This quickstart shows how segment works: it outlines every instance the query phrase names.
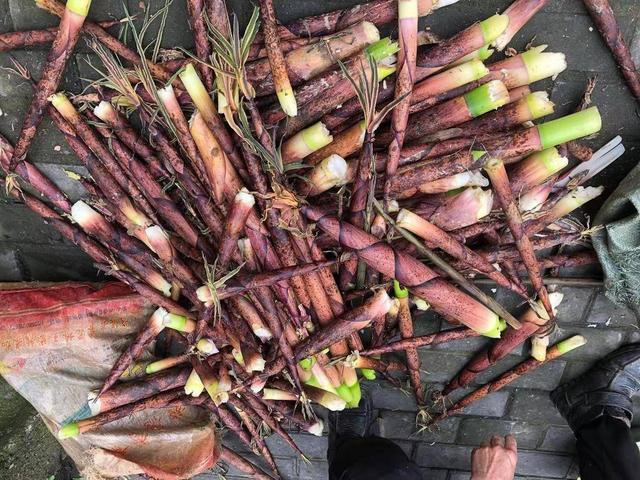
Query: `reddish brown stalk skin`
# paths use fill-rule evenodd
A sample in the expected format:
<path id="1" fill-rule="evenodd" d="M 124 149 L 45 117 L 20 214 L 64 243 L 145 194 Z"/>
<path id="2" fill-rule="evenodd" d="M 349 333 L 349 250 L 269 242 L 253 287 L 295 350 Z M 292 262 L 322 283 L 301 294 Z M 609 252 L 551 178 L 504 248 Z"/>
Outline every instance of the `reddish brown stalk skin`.
<path id="1" fill-rule="evenodd" d="M 502 161 L 498 160 L 492 163 L 490 167 L 486 170 L 490 178 L 494 192 L 498 201 L 506 216 L 506 220 L 524 264 L 526 265 L 529 277 L 545 308 L 550 318 L 554 317 L 553 311 L 546 288 L 542 280 L 542 275 L 539 265 L 535 256 L 535 251 L 531 241 L 524 231 L 522 219 L 518 208 L 514 200 L 506 170 Z"/>
<path id="2" fill-rule="evenodd" d="M 442 42 L 432 45 L 426 45 L 419 47 L 416 62 L 417 66 L 416 73 L 416 81 L 422 80 L 431 74 L 465 56 L 483 47 L 484 45 L 484 38 L 480 25 L 476 23 L 452 37 Z"/>
<path id="3" fill-rule="evenodd" d="M 291 91 L 291 84 L 288 75 L 285 57 L 281 48 L 275 12 L 272 0 L 259 0 L 260 9 L 262 20 L 262 27 L 267 55 L 276 92 L 285 88 Z"/>
<path id="4" fill-rule="evenodd" d="M 26 161 L 20 161 L 15 167 L 14 172 L 22 178 L 26 182 L 31 185 L 45 198 L 58 208 L 65 213 L 69 213 L 71 209 L 71 204 L 64 193 L 52 182 L 32 164 Z M 9 166 L 10 160 L 13 155 L 14 149 L 7 139 L 0 135 L 0 166 L 6 173 L 10 173 Z"/>
<path id="5" fill-rule="evenodd" d="M 445 412 L 433 418 L 429 423 L 434 424 L 463 410 L 471 404 L 485 397 L 491 393 L 499 390 L 516 380 L 527 373 L 559 357 L 561 354 L 556 346 L 547 350 L 547 355 L 545 361 L 540 362 L 533 358 L 526 360 L 507 372 L 503 374 L 495 380 L 482 386 L 453 405 L 447 408 Z"/>
<path id="6" fill-rule="evenodd" d="M 187 0 L 187 9 L 189 17 L 189 23 L 194 35 L 195 50 L 198 58 L 205 63 L 209 63 L 212 51 L 208 36 L 204 18 L 204 8 L 205 10 L 204 0 Z M 213 90 L 214 80 L 213 70 L 199 62 L 195 65 L 199 72 L 204 84 L 209 91 Z"/>
<path id="7" fill-rule="evenodd" d="M 170 403 L 184 396 L 183 388 L 178 388 L 166 391 L 130 404 L 124 405 L 102 413 L 88 419 L 80 421 L 80 432 L 83 433 L 94 430 L 98 427 L 132 415 L 138 412 L 150 409 L 154 409 L 167 408 Z"/>
<path id="8" fill-rule="evenodd" d="M 359 228 L 364 230 L 368 197 L 372 186 L 371 163 L 373 156 L 373 144 L 374 138 L 371 132 L 367 129 L 363 142 L 357 165 L 356 176 L 353 182 L 352 191 L 349 207 L 349 219 L 350 223 Z M 340 274 L 340 285 L 343 291 L 350 286 L 355 284 L 355 280 L 359 263 L 357 259 L 352 259 L 341 265 Z"/>
<path id="9" fill-rule="evenodd" d="M 491 346 L 476 354 L 448 384 L 442 391 L 442 395 L 447 395 L 459 388 L 464 387 L 470 383 L 481 373 L 497 363 L 539 330 L 546 322 L 538 317 L 534 312 L 530 310 L 524 316 L 520 318 L 522 325 L 519 330 L 515 330 L 509 327 L 502 335 L 500 339 L 491 344 Z"/>
<path id="10" fill-rule="evenodd" d="M 250 392 L 245 390 L 243 397 L 249 405 L 266 424 L 276 433 L 296 452 L 304 457 L 303 453 L 295 443 L 288 433 L 276 422 L 260 399 Z"/>
<path id="11" fill-rule="evenodd" d="M 398 168 L 400 152 L 404 143 L 409 116 L 409 108 L 411 104 L 411 94 L 415 79 L 416 71 L 417 39 L 418 19 L 417 14 L 415 17 L 399 18 L 399 48 L 396 75 L 396 83 L 395 98 L 399 99 L 406 95 L 404 99 L 399 102 L 392 111 L 391 128 L 392 139 L 388 148 L 388 157 L 386 167 L 386 177 L 384 187 L 384 194 L 386 205 L 390 199 L 391 184 Z M 403 2 L 399 1 L 398 6 Z"/>
<path id="12" fill-rule="evenodd" d="M 273 480 L 271 476 L 268 475 L 259 468 L 239 455 L 223 445 L 222 444 L 220 452 L 220 459 L 226 463 L 233 466 L 239 470 L 257 480 Z"/>
<path id="13" fill-rule="evenodd" d="M 357 368 L 365 369 L 363 368 L 371 369 L 384 374 L 396 372 L 406 372 L 407 370 L 406 366 L 399 362 L 389 362 L 369 357 L 360 357 L 358 361 Z"/>
<path id="14" fill-rule="evenodd" d="M 153 149 L 148 143 L 144 136 L 136 131 L 125 118 L 124 118 L 114 109 L 115 115 L 107 120 L 106 122 L 119 139 L 142 160 L 146 163 L 155 179 L 168 179 L 172 176 L 164 167 Z"/>
<path id="15" fill-rule="evenodd" d="M 451 129 L 446 132 L 447 138 L 468 137 L 472 137 L 478 135 L 490 134 L 495 132 L 506 131 L 514 128 L 528 121 L 532 120 L 531 113 L 524 100 L 511 103 L 495 111 L 487 113 L 479 117 L 458 125 L 456 128 Z"/>
<path id="16" fill-rule="evenodd" d="M 263 287 L 269 287 L 295 276 L 305 275 L 309 273 L 316 272 L 336 264 L 339 260 L 326 260 L 297 265 L 257 274 L 234 277 L 227 282 L 222 290 L 218 292 L 219 299 L 224 299 L 233 296 L 243 294 L 251 290 Z"/>
<path id="17" fill-rule="evenodd" d="M 158 213 L 183 240 L 193 247 L 198 247 L 205 252 L 208 257 L 213 256 L 213 249 L 184 216 L 164 191 L 162 187 L 151 174 L 148 168 L 140 162 L 134 154 L 105 128 L 97 127 L 98 132 L 104 136 L 108 141 L 116 158 L 124 171 L 129 173 L 130 179 L 135 182 L 153 207 Z M 93 115 L 89 114 L 92 119 Z"/>
<path id="18" fill-rule="evenodd" d="M 299 361 L 305 358 L 310 357 L 320 352 L 326 348 L 338 342 L 342 341 L 350 335 L 355 332 L 366 327 L 376 318 L 383 315 L 380 300 L 380 293 L 370 299 L 364 304 L 351 310 L 347 313 L 340 317 L 335 319 L 329 324 L 319 331 L 295 347 L 295 360 Z"/>
<path id="19" fill-rule="evenodd" d="M 128 194 L 149 218 L 158 223 L 154 210 L 134 182 L 129 179 L 118 163 L 115 157 L 102 142 L 95 132 L 75 110 L 71 114 L 69 119 L 65 118 L 51 106 L 48 111 L 54 122 L 67 136 L 72 132 L 95 154 L 108 173 L 109 180 L 102 184 L 96 179 L 104 193 L 104 189 L 109 187 L 112 182 L 114 187 L 110 189 L 115 206 L 120 207 Z"/>
<path id="20" fill-rule="evenodd" d="M 231 258 L 233 252 L 237 250 L 237 242 L 243 232 L 248 216 L 252 210 L 252 206 L 240 201 L 234 201 L 227 216 L 220 245 L 218 259 L 218 264 L 222 271 L 225 270 Z"/>
<path id="21" fill-rule="evenodd" d="M 611 51 L 617 64 L 623 75 L 631 92 L 636 99 L 640 102 L 640 76 L 635 65 L 628 47 L 623 38 L 617 21 L 608 0 L 584 0 L 584 3 L 593 21 L 605 42 Z"/>
<path id="22" fill-rule="evenodd" d="M 331 216 L 325 215 L 321 210 L 310 207 L 302 207 L 302 212 L 321 229 L 340 241 L 341 245 L 355 251 L 360 259 L 387 277 L 394 278 L 416 295 L 428 301 L 436 311 L 444 313 L 456 319 L 469 326 L 475 325 L 478 319 L 473 311 L 487 311 L 485 307 L 437 276 L 431 269 L 415 258 L 402 252 L 396 251 L 393 247 L 356 227 Z"/>
<path id="23" fill-rule="evenodd" d="M 342 82 L 346 81 L 341 69 L 337 68 L 326 72 L 306 82 L 295 90 L 295 96 L 299 106 L 305 105 L 305 109 L 312 109 L 317 110 L 321 104 L 327 106 L 323 108 L 330 110 L 336 107 L 342 97 L 333 98 L 330 103 L 321 103 L 322 95 L 326 92 L 330 92 L 332 88 Z M 267 125 L 274 125 L 285 118 L 285 115 L 277 101 L 269 108 L 264 110 L 262 114 L 264 120 Z M 362 54 L 358 54 L 345 63 L 345 67 L 352 77 L 358 74 L 360 68 L 366 64 L 366 57 Z M 321 114 L 315 113 L 313 116 L 306 114 L 311 118 L 319 118 Z M 355 94 L 352 88 L 351 95 Z"/>
<path id="24" fill-rule="evenodd" d="M 501 263 L 510 260 L 519 260 L 519 252 L 513 243 L 499 245 L 494 248 L 476 250 L 476 253 L 484 258 L 491 263 Z M 545 236 L 538 238 L 534 238 L 531 243 L 535 251 L 541 251 L 555 246 L 572 244 L 578 241 L 581 237 L 581 233 L 560 233 Z"/>
<path id="25" fill-rule="evenodd" d="M 355 6 L 299 19 L 292 22 L 283 27 L 290 35 L 305 36 L 315 36 L 333 33 L 344 29 L 363 20 L 369 21 L 377 25 L 389 24 L 397 19 L 397 2 L 393 0 L 375 0 Z M 431 0 L 419 0 L 419 12 L 425 12 L 431 9 Z"/>
<path id="26" fill-rule="evenodd" d="M 57 26 L 49 29 L 9 32 L 0 34 L 0 52 L 4 52 L 23 48 L 51 43 L 55 40 L 58 30 Z M 99 22 L 98 25 L 104 29 L 109 28 L 120 23 L 118 20 Z"/>
<path id="27" fill-rule="evenodd" d="M 97 401 L 100 413 L 153 396 L 159 393 L 178 388 L 184 385 L 192 369 L 184 367 L 178 367 L 154 375 L 146 376 L 138 380 L 125 382 L 119 384 L 114 386 L 107 391 L 102 393 Z"/>
<path id="28" fill-rule="evenodd" d="M 156 325 L 151 321 L 156 319 L 152 315 L 148 321 L 137 334 L 130 344 L 122 353 L 113 366 L 109 374 L 105 380 L 99 394 L 101 395 L 112 387 L 116 383 L 123 373 L 143 352 L 146 346 L 156 337 L 164 326 Z"/>
<path id="29" fill-rule="evenodd" d="M 14 150 L 14 154 L 9 164 L 9 170 L 13 171 L 17 164 L 25 160 L 29 147 L 44 116 L 48 103 L 48 98 L 56 91 L 64 73 L 64 69 L 74 49 L 80 34 L 84 18 L 64 8 L 56 36 L 41 73 L 41 79 L 36 87 L 32 101 L 25 115 L 21 131 Z"/>
<path id="30" fill-rule="evenodd" d="M 482 221 L 472 225 L 451 231 L 448 233 L 453 236 L 457 240 L 464 243 L 468 240 L 488 232 L 492 232 L 503 226 L 503 222 L 499 221 Z"/>
<path id="31" fill-rule="evenodd" d="M 443 230 L 432 224 L 426 221 L 420 229 L 419 236 L 424 239 L 427 243 L 441 249 L 464 264 L 474 269 L 492 279 L 500 285 L 526 297 L 526 290 L 522 291 L 517 285 L 515 285 L 495 268 L 490 262 L 473 250 L 467 247 Z"/>
<path id="32" fill-rule="evenodd" d="M 189 316 L 189 313 L 178 304 L 148 285 L 142 282 L 133 275 L 121 269 L 108 269 L 107 267 L 113 263 L 109 252 L 86 234 L 62 219 L 57 213 L 39 200 L 16 189 L 12 189 L 9 193 L 14 197 L 23 201 L 27 207 L 43 218 L 66 238 L 78 246 L 103 268 L 109 270 L 109 273 L 130 287 L 153 304 L 163 307 L 169 311 L 180 315 Z"/>
<path id="33" fill-rule="evenodd" d="M 250 435 L 246 432 L 238 419 L 225 404 L 221 405 L 217 407 L 209 397 L 203 403 L 206 408 L 207 408 L 217 416 L 220 423 L 236 434 L 240 440 L 252 450 L 254 449 Z M 204 394 L 200 396 L 204 398 Z M 199 400 L 197 397 L 195 401 Z"/>
<path id="34" fill-rule="evenodd" d="M 417 349 L 408 346 L 405 350 L 408 373 L 410 382 L 413 389 L 416 401 L 419 406 L 424 405 L 425 401 L 423 388 L 420 376 L 421 365 Z M 410 339 L 414 336 L 413 321 L 410 310 L 409 297 L 399 298 L 400 304 L 398 315 L 398 325 L 400 333 L 402 339 Z"/>
<path id="35" fill-rule="evenodd" d="M 593 150 L 589 147 L 579 142 L 575 141 L 571 141 L 566 144 L 568 151 L 572 157 L 576 159 L 581 162 L 585 162 L 591 159 L 593 155 Z"/>
<path id="36" fill-rule="evenodd" d="M 372 356 L 395 352 L 409 348 L 418 348 L 430 345 L 435 345 L 468 338 L 478 336 L 478 333 L 466 327 L 462 327 L 429 335 L 409 338 L 389 343 L 378 347 L 365 350 L 359 353 L 363 356 Z"/>
<path id="37" fill-rule="evenodd" d="M 289 39 L 284 39 L 280 40 L 280 47 L 283 53 L 287 53 L 293 50 L 309 45 L 318 41 L 318 38 L 293 38 Z M 265 44 L 254 42 L 251 46 L 247 61 L 249 62 L 262 59 L 267 57 L 267 52 Z"/>
<path id="38" fill-rule="evenodd" d="M 114 53 L 136 66 L 141 66 L 142 62 L 138 54 L 104 30 L 99 24 L 87 21 L 83 24 L 82 33 L 93 35 L 103 44 Z M 56 0 L 39 0 L 39 6 L 54 15 L 61 17 L 64 11 L 64 6 Z M 146 63 L 154 77 L 165 82 L 171 78 L 171 73 L 149 60 L 145 59 Z"/>
<path id="39" fill-rule="evenodd" d="M 599 264 L 599 259 L 594 251 L 586 251 L 575 254 L 562 254 L 550 256 L 542 259 L 540 261 L 541 268 L 545 269 L 554 268 L 568 268 L 587 265 Z M 523 264 L 517 264 L 516 266 L 518 273 L 525 273 L 526 270 Z"/>
<path id="40" fill-rule="evenodd" d="M 466 171 L 474 164 L 474 160 L 470 150 L 461 150 L 456 153 L 447 155 L 436 160 L 432 159 L 422 161 L 401 167 L 395 177 L 391 187 L 391 191 L 393 195 L 399 198 L 408 198 L 417 193 L 420 186 L 425 183 Z"/>
<path id="41" fill-rule="evenodd" d="M 210 24 L 224 36 L 224 38 L 229 39 L 231 34 L 227 8 L 224 0 L 205 0 L 206 4 L 206 11 L 208 18 Z"/>
<path id="42" fill-rule="evenodd" d="M 286 68 L 291 84 L 295 86 L 302 84 L 307 80 L 322 73 L 322 70 L 328 70 L 339 59 L 344 59 L 360 51 L 366 46 L 362 24 L 358 23 L 347 30 L 302 48 L 288 52 L 285 57 Z M 268 60 L 262 59 L 246 65 L 246 77 L 255 87 L 257 96 L 263 96 L 274 92 L 273 78 L 270 71 L 270 65 Z M 311 68 L 304 59 L 317 59 L 317 64 Z"/>

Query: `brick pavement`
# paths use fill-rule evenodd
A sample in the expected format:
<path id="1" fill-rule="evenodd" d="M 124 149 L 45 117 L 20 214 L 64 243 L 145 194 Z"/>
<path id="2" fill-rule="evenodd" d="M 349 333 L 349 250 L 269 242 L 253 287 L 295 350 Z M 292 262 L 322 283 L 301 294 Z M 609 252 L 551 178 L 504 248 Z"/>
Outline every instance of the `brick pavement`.
<path id="1" fill-rule="evenodd" d="M 394 439 L 424 470 L 426 478 L 433 480 L 461 480 L 469 478 L 469 452 L 490 433 L 515 433 L 521 444 L 518 479 L 577 478 L 577 470 L 573 455 L 573 436 L 548 400 L 548 390 L 586 370 L 592 362 L 623 343 L 640 339 L 635 319 L 629 311 L 613 306 L 597 287 L 561 286 L 566 298 L 558 313 L 561 337 L 579 333 L 589 337 L 588 345 L 522 379 L 503 391 L 497 392 L 429 432 L 416 433 L 414 426 L 416 407 L 410 395 L 380 381 L 368 386 L 378 413 L 377 429 L 381 435 Z M 616 185 L 636 162 L 635 158 L 640 142 L 636 105 L 626 91 L 607 52 L 578 0 L 551 0 L 549 4 L 523 31 L 514 43 L 514 48 L 521 48 L 536 35 L 535 44 L 549 44 L 549 50 L 566 52 L 570 69 L 553 81 L 542 82 L 535 88 L 549 91 L 560 115 L 573 110 L 588 77 L 598 74 L 599 82 L 592 99 L 600 108 L 605 121 L 602 134 L 591 142 L 598 147 L 614 135 L 622 134 L 629 153 L 617 165 L 598 176 L 597 181 L 610 187 Z M 96 279 L 95 273 L 88 258 L 19 205 L 0 196 L 0 281 L 37 280 Z M 75 200 L 83 194 L 82 189 L 66 175 L 65 170 L 84 172 L 49 121 L 44 122 L 29 157 Z M 326 479 L 326 439 L 295 433 L 310 462 L 291 456 L 291 452 L 275 438 L 268 439 L 284 478 Z M 486 340 L 473 339 L 421 350 L 425 381 L 435 387 L 449 379 Z M 425 22 L 435 32 L 445 37 L 473 22 L 504 8 L 511 0 L 460 0 L 459 5 L 439 11 Z M 30 97 L 30 87 L 0 70 L 0 133 L 13 140 L 18 136 L 22 116 Z M 0 0 L 0 32 L 55 25 L 50 17 L 25 0 Z M 612 0 L 612 5 L 619 15 L 625 35 L 640 61 L 640 4 L 633 0 Z M 358 2 L 341 0 L 311 2 L 275 1 L 280 19 L 285 20 Z M 86 63 L 96 58 L 82 45 L 81 51 L 69 65 L 62 87 L 78 92 L 96 74 Z M 185 21 L 184 2 L 174 0 L 163 46 L 191 46 L 191 39 Z M 94 2 L 91 15 L 98 20 L 123 15 L 122 1 Z M 45 54 L 45 48 L 27 52 L 13 52 L 13 56 L 33 69 L 36 79 Z M 445 327 L 435 315 L 426 315 L 416 326 L 417 333 L 424 334 Z M 0 457 L 0 475 L 4 478 L 22 478 L 16 470 L 6 477 L 12 458 L 3 447 Z M 527 352 L 521 349 L 490 371 L 494 375 L 523 359 Z M 237 0 L 227 2 L 245 20 L 249 12 L 249 2 Z M 495 297 L 516 311 L 517 302 L 498 289 Z M 138 11 L 138 0 L 127 0 L 126 4 L 132 13 Z M 0 53 L 0 66 L 9 66 L 10 55 Z M 227 434 L 224 441 L 245 450 Z M 237 472 L 229 471 L 225 478 L 243 478 Z M 480 375 L 478 382 L 486 381 L 490 376 Z M 212 473 L 200 478 L 216 478 Z M 59 455 L 51 445 L 53 456 Z"/>

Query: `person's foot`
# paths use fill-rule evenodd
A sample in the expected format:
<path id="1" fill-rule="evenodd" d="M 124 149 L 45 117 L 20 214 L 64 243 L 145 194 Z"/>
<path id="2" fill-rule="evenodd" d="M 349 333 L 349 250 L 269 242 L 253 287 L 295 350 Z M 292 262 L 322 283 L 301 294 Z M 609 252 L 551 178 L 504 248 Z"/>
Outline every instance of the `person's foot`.
<path id="1" fill-rule="evenodd" d="M 633 416 L 631 397 L 640 390 L 640 342 L 621 347 L 596 363 L 589 371 L 565 384 L 560 386 L 550 394 L 553 403 L 574 431 L 598 418 L 603 415 L 607 415 L 621 419 L 630 425 Z"/>

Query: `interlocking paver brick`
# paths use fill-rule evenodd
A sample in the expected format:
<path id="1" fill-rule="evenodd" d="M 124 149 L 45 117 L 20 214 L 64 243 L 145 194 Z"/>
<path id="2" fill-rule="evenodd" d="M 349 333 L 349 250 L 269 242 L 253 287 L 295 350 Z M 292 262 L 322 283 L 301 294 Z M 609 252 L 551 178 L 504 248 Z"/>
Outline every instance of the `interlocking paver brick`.
<path id="1" fill-rule="evenodd" d="M 306 457 L 312 459 L 326 459 L 326 455 L 328 443 L 328 438 L 305 434 L 292 433 L 290 436 L 301 449 Z M 282 457 L 295 455 L 295 452 L 285 442 L 279 435 L 272 435 L 265 440 L 269 448 L 273 455 Z"/>
<path id="2" fill-rule="evenodd" d="M 601 291 L 596 297 L 587 318 L 587 323 L 617 327 L 630 326 L 635 327 L 638 325 L 638 321 L 632 311 L 622 306 L 617 305 L 604 295 Z"/>
<path id="3" fill-rule="evenodd" d="M 482 416 L 489 417 L 501 417 L 505 415 L 511 392 L 510 390 L 503 390 L 494 392 L 468 406 L 460 415 Z M 455 392 L 450 397 L 450 401 L 456 401 L 471 392 L 472 388 L 466 387 Z"/>
<path id="4" fill-rule="evenodd" d="M 573 462 L 572 457 L 568 456 L 550 454 L 534 451 L 519 451 L 518 456 L 518 462 L 516 468 L 516 473 L 522 475 L 528 475 L 553 478 L 562 478 L 566 476 Z"/>
<path id="5" fill-rule="evenodd" d="M 584 288 L 564 287 L 560 290 L 564 295 L 563 300 L 557 308 L 557 313 L 556 318 L 558 323 L 565 324 L 581 324 L 582 322 L 585 310 L 589 307 L 591 298 L 593 295 L 593 288 Z"/>
<path id="6" fill-rule="evenodd" d="M 291 478 L 299 479 L 318 480 L 324 480 L 328 478 L 328 463 L 326 462 L 312 461 L 308 462 L 302 461 L 298 461 L 298 470 L 297 476 Z"/>
<path id="7" fill-rule="evenodd" d="M 470 458 L 472 447 L 457 445 L 436 444 L 432 445 L 428 444 L 420 444 L 417 451 L 415 461 L 419 466 L 439 469 L 469 470 L 470 466 Z"/>
<path id="8" fill-rule="evenodd" d="M 541 450 L 545 450 L 555 452 L 566 452 L 571 453 L 575 452 L 575 445 L 576 441 L 575 436 L 570 428 L 551 426 L 546 433 L 542 443 L 539 448 Z"/>
<path id="9" fill-rule="evenodd" d="M 509 416 L 511 419 L 544 424 L 550 424 L 563 425 L 566 423 L 553 405 L 549 397 L 548 392 L 543 392 L 535 390 L 520 389 L 516 389 L 512 403 L 509 412 Z"/>
<path id="10" fill-rule="evenodd" d="M 409 439 L 429 443 L 433 442 L 444 443 L 451 443 L 455 441 L 457 429 L 460 422 L 460 418 L 453 418 L 447 419 L 428 429 L 420 429 L 416 422 L 416 414 L 412 412 L 395 412 L 381 411 L 378 421 L 380 436 L 392 439 Z"/>
<path id="11" fill-rule="evenodd" d="M 25 242 L 35 244 L 59 244 L 62 240 L 62 236 L 54 229 L 43 222 L 41 218 L 29 210 L 26 206 L 19 204 L 7 204 L 5 205 L 0 205 L 0 241 L 21 243 Z"/>
<path id="12" fill-rule="evenodd" d="M 578 328 L 572 327 L 559 327 L 556 338 L 561 339 L 577 334 L 582 335 L 587 339 L 587 343 L 583 346 L 574 350 L 563 356 L 563 359 L 569 360 L 576 359 L 586 360 L 600 358 L 622 345 L 625 341 L 625 332 L 608 327 L 589 328 L 585 327 Z"/>
<path id="13" fill-rule="evenodd" d="M 11 282 L 23 280 L 23 275 L 17 258 L 16 257 L 16 251 L 12 248 L 2 247 L 0 243 L 0 282 Z"/>

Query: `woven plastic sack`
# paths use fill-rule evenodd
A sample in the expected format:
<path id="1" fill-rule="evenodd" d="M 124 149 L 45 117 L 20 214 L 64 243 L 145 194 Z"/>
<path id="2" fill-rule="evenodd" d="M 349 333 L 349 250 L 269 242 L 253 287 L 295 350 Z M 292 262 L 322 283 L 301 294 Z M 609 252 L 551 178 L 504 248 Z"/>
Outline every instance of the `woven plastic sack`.
<path id="1" fill-rule="evenodd" d="M 56 435 L 60 424 L 90 416 L 87 394 L 98 389 L 118 356 L 156 308 L 121 284 L 111 283 L 99 286 L 85 283 L 62 283 L 36 287 L 19 284 L 0 285 L 0 372 L 7 382 L 35 407 L 52 433 Z M 212 467 L 217 459 L 214 424 L 203 410 L 193 407 L 176 406 L 172 408 L 143 411 L 71 439 L 65 439 L 60 442 L 85 478 L 111 478 L 140 473 L 159 479 L 174 479 L 189 478 Z"/>
<path id="2" fill-rule="evenodd" d="M 595 219 L 595 225 L 604 225 L 603 229 L 593 234 L 593 244 L 598 256 L 604 272 L 606 294 L 613 302 L 626 306 L 635 312 L 636 318 L 640 321 L 640 165 L 637 165 L 625 178 L 602 206 Z"/>

